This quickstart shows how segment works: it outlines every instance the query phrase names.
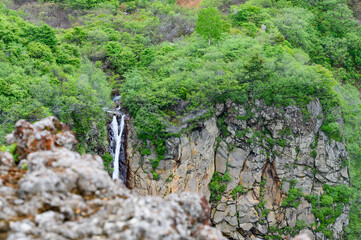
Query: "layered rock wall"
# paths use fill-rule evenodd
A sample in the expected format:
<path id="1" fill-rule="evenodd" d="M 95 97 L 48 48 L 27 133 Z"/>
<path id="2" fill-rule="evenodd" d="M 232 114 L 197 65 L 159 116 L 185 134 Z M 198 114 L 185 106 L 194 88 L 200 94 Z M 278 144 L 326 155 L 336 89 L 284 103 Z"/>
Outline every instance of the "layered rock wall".
<path id="1" fill-rule="evenodd" d="M 348 154 L 344 144 L 330 138 L 320 130 L 324 119 L 320 102 L 316 99 L 304 108 L 294 106 L 282 107 L 266 106 L 262 101 L 256 100 L 239 106 L 229 101 L 225 104 L 220 104 L 215 107 L 215 115 L 208 120 L 197 124 L 194 129 L 177 137 L 168 138 L 166 142 L 167 153 L 165 158 L 156 169 L 152 169 L 152 159 L 156 158 L 154 153 L 143 157 L 136 148 L 142 144 L 136 138 L 135 132 L 130 125 L 128 143 L 128 160 L 130 164 L 130 186 L 142 195 L 149 194 L 164 196 L 176 192 L 191 191 L 203 194 L 212 202 L 212 220 L 215 225 L 226 236 L 233 239 L 263 239 L 272 235 L 281 239 L 288 239 L 301 230 L 308 231 L 317 239 L 341 238 L 344 227 L 348 224 L 347 215 L 349 207 L 347 204 L 334 202 L 332 206 L 336 209 L 342 208 L 342 212 L 334 216 L 334 220 L 324 226 L 325 219 L 318 219 L 313 211 L 318 205 L 311 199 L 322 199 L 325 193 L 324 184 L 332 186 L 349 184 L 349 177 L 347 165 Z M 154 171 L 158 178 L 154 179 Z M 152 148 L 148 142 L 148 148 Z"/>

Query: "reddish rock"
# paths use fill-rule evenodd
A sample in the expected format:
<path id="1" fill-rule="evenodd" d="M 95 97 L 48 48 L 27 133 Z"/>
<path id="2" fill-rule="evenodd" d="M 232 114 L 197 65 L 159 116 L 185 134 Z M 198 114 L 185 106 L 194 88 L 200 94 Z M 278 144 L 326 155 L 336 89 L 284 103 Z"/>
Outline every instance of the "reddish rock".
<path id="1" fill-rule="evenodd" d="M 66 148 L 70 150 L 75 150 L 77 142 L 74 135 L 65 124 L 61 122 L 55 117 L 48 117 L 34 124 L 32 124 L 24 120 L 20 120 L 16 123 L 14 132 L 6 136 L 7 143 L 10 144 L 16 143 L 16 154 L 18 154 L 18 160 L 25 159 L 30 153 L 42 150 L 53 150 L 56 148 L 62 147 Z"/>

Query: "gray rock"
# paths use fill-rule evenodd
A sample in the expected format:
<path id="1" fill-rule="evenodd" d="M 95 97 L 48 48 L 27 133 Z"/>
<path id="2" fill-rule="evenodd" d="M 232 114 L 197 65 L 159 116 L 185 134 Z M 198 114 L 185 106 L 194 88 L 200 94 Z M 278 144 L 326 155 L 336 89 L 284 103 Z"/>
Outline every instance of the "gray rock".
<path id="1" fill-rule="evenodd" d="M 349 220 L 348 215 L 350 209 L 349 206 L 345 206 L 345 207 L 342 214 L 337 218 L 333 226 L 334 232 L 333 230 L 333 235 L 335 239 L 339 239 L 341 238 L 345 227 L 349 224 Z"/>
<path id="2" fill-rule="evenodd" d="M 286 220 L 288 225 L 292 227 L 295 227 L 297 219 L 297 213 L 296 209 L 292 208 L 287 208 L 285 214 L 286 218 L 284 219 Z"/>
<path id="3" fill-rule="evenodd" d="M 301 108 L 296 106 L 279 107 L 267 106 L 262 100 L 254 99 L 254 104 L 251 100 L 243 105 L 234 104 L 230 99 L 224 104 L 216 104 L 215 109 L 216 114 L 209 120 L 198 124 L 198 128 L 189 133 L 182 134 L 179 145 L 171 145 L 172 139 L 168 139 L 167 146 L 167 157 L 168 165 L 161 165 L 160 170 L 166 172 L 165 177 L 156 182 L 150 175 L 144 173 L 144 166 L 139 163 L 140 155 L 131 146 L 128 150 L 131 174 L 130 183 L 135 190 L 142 195 L 151 194 L 166 195 L 171 192 L 181 192 L 187 190 L 205 194 L 209 200 L 208 186 L 215 170 L 223 175 L 227 171 L 231 178 L 222 194 L 221 202 L 213 204 L 212 217 L 215 224 L 226 236 L 236 239 L 251 239 L 262 238 L 269 233 L 267 226 L 274 226 L 282 229 L 287 226 L 295 227 L 297 221 L 303 221 L 310 225 L 319 224 L 312 213 L 312 207 L 304 198 L 298 199 L 301 203 L 297 209 L 281 205 L 291 189 L 291 181 L 296 180 L 295 188 L 302 189 L 302 193 L 306 195 L 321 195 L 323 191 L 323 184 L 349 184 L 349 175 L 347 167 L 342 167 L 348 156 L 344 143 L 330 139 L 320 130 L 324 119 L 322 108 L 319 100 L 315 99 L 307 105 L 308 117 L 306 119 Z M 335 237 L 339 238 L 348 224 L 345 218 L 347 211 L 345 207 L 344 213 L 340 216 L 335 224 L 329 226 Z M 220 132 L 217 127 L 216 118 L 225 112 L 224 127 L 230 135 L 217 141 Z M 134 129 L 131 125 L 128 146 L 140 145 L 136 137 Z M 169 171 L 175 174 L 170 184 L 166 180 Z M 226 210 L 235 203 L 236 209 L 236 216 L 232 215 L 234 211 Z M 326 239 L 322 234 L 316 233 L 315 239 Z M 232 192 L 238 185 L 242 185 L 243 189 L 238 189 L 239 193 Z M 241 117 L 248 116 L 250 111 L 253 116 L 242 121 Z M 262 209 L 256 205 L 265 203 Z M 263 216 L 266 209 L 270 210 L 267 215 Z M 146 163 L 149 157 L 145 157 L 143 162 Z M 291 238 L 285 235 L 285 239 Z"/>
<path id="4" fill-rule="evenodd" d="M 219 204 L 218 204 L 216 209 L 219 211 L 225 211 L 227 207 L 226 203 L 221 203 Z"/>
<path id="5" fill-rule="evenodd" d="M 0 231 L 5 232 L 5 237 L 10 240 L 47 239 L 51 240 L 78 239 L 155 239 L 225 239 L 219 231 L 214 228 L 210 227 L 210 207 L 206 199 L 194 193 L 170 194 L 165 198 L 148 196 L 143 197 L 133 193 L 125 187 L 121 181 L 113 181 L 105 171 L 100 157 L 86 154 L 81 156 L 65 147 L 54 144 L 49 150 L 44 150 L 44 146 L 40 144 L 37 149 L 32 145 L 31 153 L 23 155 L 30 164 L 26 174 L 22 176 L 23 170 L 13 167 L 11 174 L 20 176 L 9 183 L 5 182 L 0 185 Z M 56 140 L 58 131 L 51 132 L 40 124 L 31 125 L 23 121 L 16 125 L 18 129 L 25 129 L 24 134 L 28 134 L 36 139 L 46 136 Z M 8 138 L 20 140 L 22 149 L 29 149 L 28 143 L 34 143 L 25 139 L 25 135 L 13 137 L 17 134 Z M 63 139 L 63 143 L 69 143 L 68 139 Z M 22 128 L 20 124 L 24 124 L 28 128 Z M 204 133 L 205 139 L 211 136 Z M 234 223 L 234 219 L 230 218 L 229 222 Z M 6 176 L 1 173 L 0 178 Z M 200 148 L 206 147 L 199 144 Z M 9 177 L 9 172 L 4 173 Z M 53 118 L 52 123 L 56 122 Z"/>
<path id="6" fill-rule="evenodd" d="M 235 148 L 229 155 L 229 167 L 237 168 L 241 169 L 243 166 L 244 162 L 246 159 L 248 155 L 248 153 L 244 150 L 240 148 Z"/>
<path id="7" fill-rule="evenodd" d="M 226 144 L 223 141 L 219 144 L 221 145 L 217 148 L 215 165 L 216 167 L 216 171 L 223 174 L 225 173 L 227 167 L 228 157 L 228 153 Z"/>
<path id="8" fill-rule="evenodd" d="M 222 211 L 216 211 L 216 212 L 213 218 L 214 223 L 217 224 L 221 222 L 222 222 L 226 215 L 226 213 Z"/>

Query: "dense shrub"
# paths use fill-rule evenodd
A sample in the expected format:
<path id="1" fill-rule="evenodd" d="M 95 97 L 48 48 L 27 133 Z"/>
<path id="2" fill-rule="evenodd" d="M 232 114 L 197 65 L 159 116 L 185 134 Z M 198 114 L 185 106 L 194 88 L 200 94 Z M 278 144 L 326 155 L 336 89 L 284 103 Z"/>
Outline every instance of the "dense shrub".
<path id="1" fill-rule="evenodd" d="M 23 118 L 29 121 L 36 121 L 53 114 L 69 125 L 75 133 L 82 149 L 103 153 L 106 136 L 105 127 L 105 114 L 103 107 L 110 106 L 110 89 L 107 84 L 105 74 L 97 67 L 85 59 L 81 62 L 78 48 L 68 44 L 59 44 L 57 40 L 56 31 L 46 25 L 37 26 L 25 22 L 13 12 L 6 10 L 0 4 L 1 18 L 1 26 L 7 26 L 7 30 L 3 28 L 3 33 L 0 37 L 1 46 L 0 51 L 1 60 L 0 65 L 0 124 L 1 142 L 4 143 L 5 135 L 11 131 L 16 121 Z"/>

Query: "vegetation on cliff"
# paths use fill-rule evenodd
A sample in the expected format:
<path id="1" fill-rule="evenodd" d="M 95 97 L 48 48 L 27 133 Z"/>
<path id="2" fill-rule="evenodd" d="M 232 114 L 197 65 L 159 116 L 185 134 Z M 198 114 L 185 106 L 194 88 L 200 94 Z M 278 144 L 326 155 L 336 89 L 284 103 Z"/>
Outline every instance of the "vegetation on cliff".
<path id="1" fill-rule="evenodd" d="M 0 114 L 0 130 L 1 142 L 5 140 L 5 135 L 12 130 L 16 121 L 23 118 L 33 122 L 50 115 L 55 115 L 68 124 L 77 135 L 81 143 L 80 147 L 94 152 L 103 142 L 106 136 L 105 131 L 105 114 L 102 107 L 110 106 L 110 94 L 111 90 L 106 81 L 106 77 L 97 64 L 92 63 L 89 59 L 81 58 L 78 48 L 74 45 L 60 41 L 57 35 L 58 31 L 46 25 L 37 26 L 20 18 L 19 14 L 9 10 L 0 4 Z"/>
<path id="2" fill-rule="evenodd" d="M 111 0 L 75 1 L 41 1 L 30 4 L 1 0 L 0 9 L 0 142 L 4 142 L 4 136 L 12 130 L 15 123 L 20 117 L 33 122 L 50 115 L 55 115 L 75 132 L 80 143 L 79 151 L 96 152 L 104 155 L 106 143 L 105 115 L 104 108 L 111 106 L 110 93 L 122 94 L 124 106 L 135 119 L 135 126 L 139 138 L 150 141 L 157 147 L 158 161 L 164 157 L 164 140 L 169 135 L 165 128 L 179 123 L 179 118 L 200 109 L 213 110 L 212 105 L 231 99 L 239 105 L 253 99 L 262 99 L 269 105 L 284 106 L 296 104 L 303 108 L 316 97 L 320 99 L 325 115 L 325 120 L 322 130 L 335 140 L 342 141 L 343 133 L 351 156 L 349 164 L 354 194 L 347 239 L 356 239 L 361 233 L 360 199 L 361 183 L 361 104 L 358 88 L 361 77 L 361 29 L 345 0 L 321 0 L 317 1 L 295 0 L 252 0 L 232 6 L 225 0 L 204 0 L 199 9 L 188 9 L 178 6 L 172 0 L 154 1 L 141 0 L 120 2 Z M 58 26 L 53 16 L 39 13 L 39 9 L 56 8 L 66 15 L 60 17 L 68 23 L 66 29 L 51 28 L 47 23 Z M 337 122 L 342 115 L 345 125 L 341 128 Z M 8 7 L 16 8 L 24 11 L 11 11 Z"/>

